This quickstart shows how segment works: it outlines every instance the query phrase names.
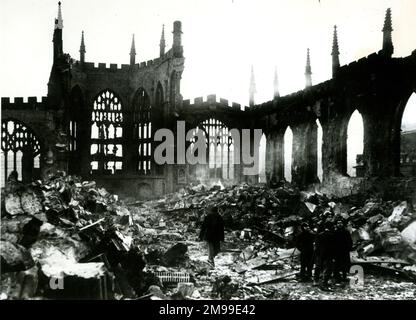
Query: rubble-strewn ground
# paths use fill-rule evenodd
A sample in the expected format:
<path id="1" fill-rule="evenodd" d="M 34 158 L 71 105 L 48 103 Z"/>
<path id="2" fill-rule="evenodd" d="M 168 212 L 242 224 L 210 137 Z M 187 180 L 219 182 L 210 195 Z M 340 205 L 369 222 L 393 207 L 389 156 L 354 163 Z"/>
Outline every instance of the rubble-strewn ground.
<path id="1" fill-rule="evenodd" d="M 328 293 L 323 291 L 309 283 L 299 283 L 295 276 L 290 277 L 277 283 L 258 285 L 247 285 L 245 280 L 257 274 L 275 274 L 275 271 L 251 271 L 252 275 L 245 276 L 231 270 L 235 267 L 233 260 L 238 259 L 238 252 L 226 252 L 219 253 L 215 260 L 216 268 L 209 271 L 207 276 L 196 276 L 197 280 L 195 286 L 203 299 L 214 299 L 211 295 L 212 287 L 212 280 L 218 277 L 226 276 L 230 276 L 234 283 L 239 283 L 242 289 L 239 295 L 235 294 L 231 299 L 243 298 L 244 299 L 271 299 L 304 300 L 357 299 L 357 300 L 404 299 L 408 299 L 412 300 L 416 299 L 416 286 L 414 282 L 388 276 L 375 276 L 371 274 L 364 274 L 364 284 L 363 288 L 354 288 L 347 285 L 341 288 L 335 287 L 333 292 Z M 204 242 L 188 242 L 189 259 L 198 263 L 207 262 L 207 249 Z M 238 243 L 235 245 L 227 245 L 226 248 L 243 249 L 247 243 Z M 295 271 L 299 271 L 299 266 L 298 259 L 293 259 L 293 267 Z M 231 240 L 228 235 L 227 240 Z M 288 267 L 292 270 L 290 266 L 284 266 Z M 192 298 L 199 297 L 197 295 Z"/>
<path id="2" fill-rule="evenodd" d="M 175 215 L 169 218 L 169 212 L 158 216 L 166 222 L 167 226 L 163 228 L 163 233 L 182 234 L 183 240 L 188 246 L 189 262 L 185 265 L 191 265 L 191 268 L 173 268 L 185 272 L 190 271 L 198 274 L 199 270 L 201 275 L 196 275 L 195 289 L 199 292 L 190 298 L 216 299 L 220 297 L 211 295 L 214 279 L 229 276 L 233 283 L 238 284 L 239 289 L 226 298 L 237 299 L 291 299 L 295 300 L 314 299 L 318 300 L 339 299 L 356 299 L 360 300 L 367 299 L 416 299 L 416 284 L 412 281 L 404 280 L 399 277 L 382 275 L 364 274 L 364 282 L 363 287 L 352 287 L 348 285 L 341 287 L 333 287 L 333 292 L 325 292 L 309 283 L 300 283 L 294 275 L 275 283 L 259 285 L 248 284 L 253 277 L 281 274 L 288 270 L 289 274 L 299 270 L 299 263 L 295 253 L 295 258 L 290 257 L 294 250 L 280 249 L 257 238 L 243 241 L 230 231 L 226 234 L 226 240 L 222 247 L 223 251 L 215 259 L 216 268 L 210 268 L 207 262 L 207 251 L 206 244 L 197 240 L 199 230 L 195 228 L 187 228 L 186 223 L 180 222 L 188 219 L 183 217 L 179 218 Z M 260 244 L 269 249 L 259 252 L 262 253 L 267 252 L 274 258 L 280 253 L 288 258 L 283 260 L 280 269 L 270 271 L 252 270 L 243 274 L 236 272 L 236 261 L 242 263 L 241 253 L 244 249 L 253 245 L 256 247 Z M 174 270 L 161 267 L 154 267 L 158 270 Z M 187 230 L 187 232 L 180 231 Z"/>
<path id="3" fill-rule="evenodd" d="M 75 177 L 60 176 L 45 182 L 36 182 L 30 185 L 10 183 L 2 193 L 1 248 L 1 284 L 0 293 L 2 299 L 88 298 L 129 299 L 145 298 L 156 299 L 408 299 L 415 299 L 416 259 L 416 216 L 410 201 L 389 201 L 376 195 L 360 195 L 343 199 L 329 199 L 323 194 L 302 192 L 287 183 L 271 190 L 262 186 L 239 185 L 225 188 L 220 185 L 210 188 L 200 185 L 188 188 L 159 200 L 143 202 L 130 199 L 123 202 L 105 190 L 96 187 L 94 182 L 84 182 Z M 295 279 L 299 269 L 298 251 L 293 249 L 293 239 L 299 221 L 307 221 L 313 225 L 326 217 L 328 211 L 335 216 L 342 216 L 347 222 L 355 244 L 351 262 L 364 268 L 364 288 L 347 285 L 343 287 L 333 286 L 333 291 L 325 292 L 309 283 L 300 283 Z M 208 264 L 206 244 L 198 240 L 200 225 L 204 215 L 204 208 L 210 205 L 219 205 L 226 225 L 226 239 L 221 252 L 216 258 L 214 268 Z M 53 289 L 59 286 L 61 277 L 64 283 L 64 290 Z"/>

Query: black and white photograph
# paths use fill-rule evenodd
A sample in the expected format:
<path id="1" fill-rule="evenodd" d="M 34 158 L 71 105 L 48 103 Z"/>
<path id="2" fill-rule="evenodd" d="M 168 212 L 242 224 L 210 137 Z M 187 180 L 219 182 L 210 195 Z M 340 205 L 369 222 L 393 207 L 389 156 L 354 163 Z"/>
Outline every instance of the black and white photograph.
<path id="1" fill-rule="evenodd" d="M 416 300 L 416 0 L 201 0 L 0 0 L 1 194 L 0 251 L 0 300 L 122 300 L 159 301 L 155 315 L 191 318 L 197 315 L 256 315 L 256 301 L 309 300 Z"/>

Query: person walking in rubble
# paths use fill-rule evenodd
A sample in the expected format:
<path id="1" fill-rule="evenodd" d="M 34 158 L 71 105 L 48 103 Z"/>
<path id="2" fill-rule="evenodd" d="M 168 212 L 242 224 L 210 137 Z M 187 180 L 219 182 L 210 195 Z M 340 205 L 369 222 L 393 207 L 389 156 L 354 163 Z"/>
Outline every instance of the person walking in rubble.
<path id="1" fill-rule="evenodd" d="M 353 244 L 352 239 L 350 232 L 346 229 L 345 225 L 341 219 L 339 219 L 336 224 L 334 235 L 334 241 L 337 245 L 337 249 L 335 252 L 335 268 L 334 273 L 336 282 L 341 282 L 345 283 L 348 282 L 347 276 L 349 272 L 351 262 L 350 259 L 350 253 Z"/>
<path id="2" fill-rule="evenodd" d="M 314 253 L 314 239 L 315 237 L 313 231 L 309 227 L 308 223 L 302 223 L 300 227 L 301 229 L 299 233 L 296 238 L 296 247 L 300 252 L 300 261 L 301 265 L 300 274 L 300 281 L 303 282 L 311 281 Z"/>
<path id="3" fill-rule="evenodd" d="M 319 257 L 320 267 L 320 283 L 319 287 L 325 291 L 330 291 L 329 284 L 329 280 L 333 274 L 334 260 L 335 245 L 334 238 L 334 228 L 332 220 L 328 219 L 324 224 L 323 230 L 317 235 L 317 244 Z"/>
<path id="4" fill-rule="evenodd" d="M 214 259 L 216 255 L 220 252 L 220 242 L 224 240 L 224 223 L 223 219 L 219 213 L 218 207 L 214 206 L 208 209 L 208 213 L 205 218 L 202 224 L 199 237 L 200 241 L 206 241 L 208 245 L 208 259 L 209 263 L 215 266 Z"/>

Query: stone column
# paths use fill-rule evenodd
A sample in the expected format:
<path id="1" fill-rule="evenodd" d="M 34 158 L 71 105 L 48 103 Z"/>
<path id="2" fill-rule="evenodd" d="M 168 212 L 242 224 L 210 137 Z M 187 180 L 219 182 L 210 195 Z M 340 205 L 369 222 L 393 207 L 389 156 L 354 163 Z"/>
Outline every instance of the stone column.
<path id="1" fill-rule="evenodd" d="M 306 179 L 308 168 L 308 158 L 306 138 L 307 134 L 307 124 L 300 124 L 302 125 L 293 126 L 292 130 L 293 132 L 292 157 L 292 182 L 300 186 L 304 186 L 306 183 Z"/>
<path id="2" fill-rule="evenodd" d="M 129 105 L 125 104 L 122 108 L 123 114 L 123 125 L 122 123 L 123 131 L 123 174 L 136 174 L 137 170 L 138 158 L 137 159 L 138 147 L 137 136 L 135 136 L 134 127 L 134 117 L 133 113 L 134 107 L 132 100 Z M 126 97 L 124 101 L 127 101 Z"/>
<path id="3" fill-rule="evenodd" d="M 323 133 L 322 156 L 323 178 L 323 182 L 328 181 L 334 176 L 345 175 L 347 168 L 347 143 L 346 145 L 347 128 L 348 122 L 342 121 L 336 118 L 332 119 L 326 120 L 321 123 Z"/>
<path id="4" fill-rule="evenodd" d="M 370 176 L 387 177 L 398 175 L 400 170 L 400 147 L 400 127 L 394 124 L 394 114 L 385 109 L 384 112 L 367 114 L 365 117 L 365 127 L 364 160 L 367 166 L 366 174 Z"/>
<path id="5" fill-rule="evenodd" d="M 305 138 L 307 157 L 307 163 L 306 182 L 307 184 L 318 183 L 319 181 L 317 174 L 318 151 L 317 130 L 318 128 L 316 122 L 313 122 L 308 125 Z"/>
<path id="6" fill-rule="evenodd" d="M 274 159 L 273 176 L 276 177 L 276 180 L 279 181 L 284 179 L 284 133 L 280 132 L 275 133 L 275 134 L 273 138 L 274 142 Z"/>
<path id="7" fill-rule="evenodd" d="M 34 156 L 32 148 L 30 146 L 26 146 L 23 150 L 22 163 L 22 176 L 21 178 L 23 183 L 29 183 L 34 180 L 33 179 L 33 178 Z"/>
<path id="8" fill-rule="evenodd" d="M 270 184 L 270 180 L 271 181 L 274 174 L 274 170 L 275 154 L 275 148 L 274 135 L 272 134 L 266 134 L 266 153 L 265 168 L 265 172 L 267 184 Z"/>

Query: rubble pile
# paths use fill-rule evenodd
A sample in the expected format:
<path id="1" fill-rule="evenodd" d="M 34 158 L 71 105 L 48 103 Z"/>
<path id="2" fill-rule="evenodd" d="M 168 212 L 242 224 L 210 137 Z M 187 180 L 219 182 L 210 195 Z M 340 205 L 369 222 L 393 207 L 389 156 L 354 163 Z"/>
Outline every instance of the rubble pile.
<path id="1" fill-rule="evenodd" d="M 2 275 L 0 292 L 3 298 L 16 298 L 171 299 L 288 299 L 301 297 L 292 288 L 291 282 L 299 271 L 298 252 L 294 247 L 294 240 L 299 224 L 305 222 L 314 227 L 326 220 L 342 218 L 347 224 L 353 239 L 352 263 L 361 265 L 373 274 L 387 274 L 414 282 L 416 273 L 416 215 L 411 203 L 387 201 L 366 194 L 342 199 L 332 199 L 318 192 L 302 192 L 287 182 L 274 189 L 263 186 L 242 184 L 226 187 L 219 184 L 209 188 L 203 185 L 191 186 L 157 200 L 127 203 L 91 182 L 68 176 L 58 176 L 46 181 L 24 185 L 17 183 L 8 184 L 2 194 L 1 246 L 1 261 Z M 198 237 L 205 210 L 208 206 L 218 206 L 226 226 L 225 239 L 214 268 L 208 263 L 205 245 Z M 304 291 L 305 296 L 316 297 L 313 291 Z M 63 277 L 65 290 L 59 290 L 61 283 Z"/>
<path id="2" fill-rule="evenodd" d="M 162 207 L 165 212 L 174 213 L 184 213 L 194 221 L 198 223 L 201 219 L 203 209 L 209 206 L 215 205 L 221 208 L 225 226 L 234 230 L 242 230 L 252 226 L 272 232 L 276 232 L 275 236 L 283 232 L 285 227 L 301 220 L 300 212 L 301 212 L 300 192 L 295 188 L 289 184 L 277 189 L 268 189 L 260 185 L 253 185 L 241 184 L 221 189 L 221 186 L 215 186 L 209 189 L 203 185 L 199 185 L 195 187 L 184 189 L 177 193 L 168 196 L 164 199 Z"/>
<path id="3" fill-rule="evenodd" d="M 220 298 L 245 299 L 285 298 L 284 294 L 276 295 L 276 290 L 268 288 L 276 282 L 289 281 L 298 273 L 298 251 L 293 248 L 293 240 L 298 225 L 304 221 L 314 226 L 328 218 L 335 219 L 341 217 L 347 223 L 354 240 L 354 250 L 351 255 L 353 264 L 362 265 L 366 271 L 377 274 L 397 276 L 402 280 L 415 281 L 414 266 L 416 217 L 410 203 L 386 201 L 365 195 L 341 199 L 331 199 L 318 192 L 301 192 L 289 184 L 283 185 L 276 189 L 270 189 L 260 185 L 242 184 L 224 188 L 218 185 L 211 188 L 202 185 L 186 188 L 159 200 L 142 203 L 140 216 L 144 224 L 160 224 L 154 234 L 154 240 L 159 239 L 158 248 L 165 243 L 172 245 L 177 241 L 188 244 L 188 259 L 183 260 L 183 265 L 169 268 L 153 265 L 148 266 L 156 271 L 175 272 L 189 272 L 195 282 L 196 294 L 187 296 L 191 300 L 199 297 L 216 299 Z M 218 263 L 214 269 L 208 265 L 205 244 L 198 241 L 198 234 L 206 208 L 213 205 L 220 207 L 227 230 Z M 179 287 L 167 289 L 162 287 L 164 291 L 164 298 L 178 298 Z M 143 211 L 152 216 L 151 223 L 146 222 Z M 164 235 L 163 241 L 160 235 Z"/>
<path id="4" fill-rule="evenodd" d="M 27 298 L 31 297 L 62 298 L 94 298 L 135 297 L 143 294 L 154 280 L 151 275 L 143 271 L 145 267 L 145 259 L 132 239 L 137 227 L 133 224 L 130 212 L 117 196 L 109 193 L 104 189 L 96 187 L 95 182 L 83 181 L 77 177 L 58 175 L 46 181 L 37 181 L 29 185 L 24 185 L 18 182 L 8 183 L 2 195 L 1 244 L 1 270 L 2 274 L 1 293 L 3 298 Z M 62 285 L 66 290 L 59 290 Z"/>
<path id="5" fill-rule="evenodd" d="M 296 226 L 305 221 L 314 227 L 325 219 L 341 219 L 346 222 L 354 240 L 354 244 L 359 256 L 376 255 L 385 254 L 392 257 L 404 259 L 413 264 L 416 263 L 416 212 L 407 201 L 400 202 L 384 201 L 378 198 L 371 197 L 365 200 L 364 196 L 339 199 L 330 199 L 325 195 L 318 192 L 301 192 L 288 183 L 276 189 L 270 189 L 260 185 L 253 185 L 241 184 L 222 189 L 216 185 L 209 189 L 201 185 L 191 188 L 184 189 L 161 200 L 159 208 L 163 208 L 165 213 L 185 219 L 189 229 L 198 228 L 203 214 L 203 209 L 209 206 L 217 206 L 222 209 L 222 214 L 226 227 L 235 232 L 241 239 L 250 238 L 255 234 L 260 234 L 263 240 L 269 240 L 283 247 L 291 247 Z"/>

